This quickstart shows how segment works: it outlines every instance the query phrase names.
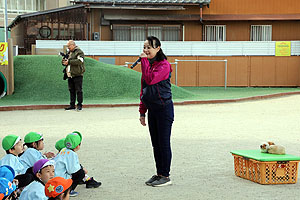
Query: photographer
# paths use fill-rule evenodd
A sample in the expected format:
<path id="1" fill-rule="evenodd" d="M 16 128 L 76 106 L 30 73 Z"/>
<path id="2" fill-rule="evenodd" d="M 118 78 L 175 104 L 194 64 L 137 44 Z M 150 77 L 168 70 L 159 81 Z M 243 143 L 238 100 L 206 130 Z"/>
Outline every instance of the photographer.
<path id="1" fill-rule="evenodd" d="M 62 62 L 63 65 L 66 66 L 66 71 L 68 82 L 68 86 L 70 93 L 70 106 L 64 109 L 67 110 L 75 110 L 76 96 L 77 94 L 77 109 L 78 111 L 82 110 L 83 95 L 82 90 L 83 73 L 85 72 L 84 59 L 84 54 L 82 50 L 77 46 L 73 40 L 69 40 L 67 43 L 67 46 L 69 50 L 67 54 L 69 54 L 68 59 L 63 59 Z"/>

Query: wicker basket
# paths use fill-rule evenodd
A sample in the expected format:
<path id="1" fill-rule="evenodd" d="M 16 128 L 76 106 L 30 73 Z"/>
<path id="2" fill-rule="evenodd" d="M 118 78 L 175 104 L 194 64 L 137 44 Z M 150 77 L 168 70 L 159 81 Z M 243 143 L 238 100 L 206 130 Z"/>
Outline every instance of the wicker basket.
<path id="1" fill-rule="evenodd" d="M 297 183 L 298 161 L 277 161 L 265 162 L 259 161 L 241 156 L 233 154 L 234 158 L 234 165 L 235 175 L 261 184 L 288 184 Z"/>

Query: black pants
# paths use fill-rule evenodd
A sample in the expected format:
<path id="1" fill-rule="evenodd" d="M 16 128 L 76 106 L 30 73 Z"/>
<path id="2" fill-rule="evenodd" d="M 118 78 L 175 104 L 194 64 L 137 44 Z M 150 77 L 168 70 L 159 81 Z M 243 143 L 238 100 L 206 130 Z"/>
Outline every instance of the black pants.
<path id="1" fill-rule="evenodd" d="M 174 114 L 173 101 L 171 103 L 158 110 L 148 110 L 148 124 L 152 143 L 157 172 L 158 175 L 162 175 L 168 177 L 169 175 L 171 163 L 172 154 L 171 149 L 170 140 L 172 124 L 174 120 Z"/>
<path id="2" fill-rule="evenodd" d="M 70 106 L 75 107 L 76 99 L 76 94 L 77 96 L 77 100 L 78 104 L 76 105 L 81 106 L 82 106 L 83 98 L 82 88 L 83 76 L 76 76 L 78 77 L 68 78 L 68 86 L 70 94 Z"/>
<path id="3" fill-rule="evenodd" d="M 73 181 L 71 188 L 71 190 L 74 190 L 82 179 L 85 177 L 85 173 L 81 165 L 81 169 L 76 172 L 72 174 L 72 178 L 71 178 Z"/>

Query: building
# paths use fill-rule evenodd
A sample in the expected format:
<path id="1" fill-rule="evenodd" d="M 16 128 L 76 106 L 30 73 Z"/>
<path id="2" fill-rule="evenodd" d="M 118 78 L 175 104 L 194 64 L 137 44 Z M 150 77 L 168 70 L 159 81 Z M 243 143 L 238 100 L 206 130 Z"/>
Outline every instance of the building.
<path id="1" fill-rule="evenodd" d="M 66 6 L 70 5 L 70 2 L 67 0 L 7 0 L 7 15 L 8 25 L 19 15 L 40 11 L 41 11 L 54 8 Z M 5 40 L 4 36 L 5 16 L 5 0 L 1 0 L 0 7 L 0 41 L 4 41 Z"/>
<path id="2" fill-rule="evenodd" d="M 275 52 L 275 41 L 300 41 L 300 1 L 290 0 L 284 1 L 284 6 L 281 0 L 258 0 L 121 0 L 72 0 L 73 5 L 65 7 L 28 14 L 20 15 L 12 21 L 9 27 L 12 31 L 11 36 L 19 47 L 23 49 L 23 54 L 31 54 L 31 46 L 37 40 L 66 40 L 70 39 L 94 41 L 144 41 L 148 35 L 155 35 L 163 41 L 208 42 L 205 44 L 222 44 L 222 42 L 247 42 L 255 41 L 259 49 L 263 45 L 271 45 Z M 260 54 L 256 48 L 257 54 L 234 54 L 227 56 L 232 49 L 225 47 L 226 55 L 218 54 L 196 54 L 184 55 L 184 59 L 209 59 L 213 60 L 228 59 L 228 86 L 300 86 L 300 70 L 298 70 L 300 63 L 299 54 L 295 53 L 288 57 L 275 57 L 275 54 Z M 219 86 L 224 85 L 224 73 L 223 65 L 214 63 L 204 65 L 187 63 L 180 66 L 178 81 L 180 86 Z M 110 55 L 116 58 L 116 64 L 123 65 L 125 61 L 131 61 L 136 59 L 125 55 Z M 168 56 L 172 62 L 181 55 Z M 104 55 L 91 54 L 96 59 Z M 179 43 L 175 48 L 181 48 L 185 44 Z M 230 43 L 231 47 L 237 44 Z"/>

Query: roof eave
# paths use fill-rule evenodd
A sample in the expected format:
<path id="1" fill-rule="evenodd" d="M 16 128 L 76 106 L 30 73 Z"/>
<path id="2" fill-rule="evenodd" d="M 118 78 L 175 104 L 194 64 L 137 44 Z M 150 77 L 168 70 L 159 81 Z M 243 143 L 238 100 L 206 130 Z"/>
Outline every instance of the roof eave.
<path id="1" fill-rule="evenodd" d="M 25 14 L 19 15 L 9 24 L 8 28 L 10 29 L 14 27 L 18 22 L 25 18 L 34 16 L 43 15 L 51 13 L 53 13 L 61 11 L 69 10 L 79 8 L 87 6 L 83 4 L 79 4 L 75 5 L 69 6 L 57 8 L 43 11 L 39 11 L 31 13 L 27 13 Z"/>

